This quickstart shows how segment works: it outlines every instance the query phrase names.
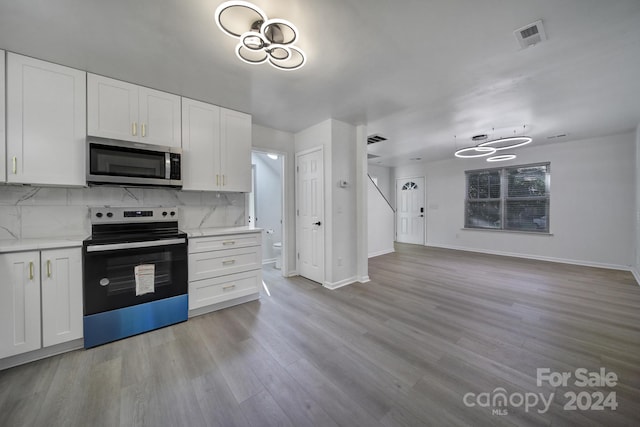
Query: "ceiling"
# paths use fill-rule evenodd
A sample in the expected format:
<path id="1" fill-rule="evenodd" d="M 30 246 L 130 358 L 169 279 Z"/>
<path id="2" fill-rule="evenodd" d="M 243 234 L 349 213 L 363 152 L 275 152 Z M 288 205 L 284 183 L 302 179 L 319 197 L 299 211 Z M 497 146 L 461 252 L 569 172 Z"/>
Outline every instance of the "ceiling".
<path id="1" fill-rule="evenodd" d="M 381 156 L 373 162 L 388 166 L 402 165 L 417 157 L 428 162 L 452 157 L 453 150 L 471 145 L 470 136 L 485 132 L 491 138 L 525 133 L 534 137 L 534 145 L 632 131 L 640 122 L 640 0 L 393 0 L 253 0 L 271 18 L 290 19 L 302 33 L 297 45 L 307 53 L 308 63 L 298 71 L 279 71 L 266 64 L 250 66 L 238 60 L 233 51 L 236 41 L 222 33 L 214 23 L 214 10 L 223 0 L 0 0 L 0 48 L 251 113 L 255 123 L 293 133 L 330 118 L 358 125 L 366 123 L 368 134 L 380 133 L 389 139 L 369 147 L 370 153 Z M 542 18 L 549 40 L 527 49 L 520 49 L 512 31 Z M 547 139 L 558 134 L 568 134 L 561 138 Z"/>

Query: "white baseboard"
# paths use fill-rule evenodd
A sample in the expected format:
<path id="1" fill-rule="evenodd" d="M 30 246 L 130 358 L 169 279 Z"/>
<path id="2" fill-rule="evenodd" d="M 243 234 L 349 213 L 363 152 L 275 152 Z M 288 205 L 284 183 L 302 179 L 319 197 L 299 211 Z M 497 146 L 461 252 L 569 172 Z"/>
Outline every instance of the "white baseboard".
<path id="1" fill-rule="evenodd" d="M 274 263 L 276 262 L 276 258 L 272 258 L 274 259 L 267 259 L 262 261 L 263 266 L 264 265 Z"/>
<path id="2" fill-rule="evenodd" d="M 323 286 L 326 288 L 333 290 L 337 289 L 344 286 L 351 284 L 358 281 L 356 277 L 354 275 L 353 277 L 336 282 L 333 283 L 325 281 Z"/>
<path id="3" fill-rule="evenodd" d="M 358 278 L 358 282 L 361 283 L 366 283 L 370 282 L 370 278 L 367 274 L 367 276 L 365 276 Z"/>
<path id="4" fill-rule="evenodd" d="M 260 292 L 248 295 L 208 306 L 195 309 L 188 311 L 188 317 L 190 318 L 205 314 L 240 304 L 260 299 Z"/>
<path id="5" fill-rule="evenodd" d="M 299 274 L 297 270 L 292 270 L 288 272 L 287 272 L 285 276 L 283 277 L 291 277 L 298 276 Z"/>
<path id="6" fill-rule="evenodd" d="M 395 250 L 392 246 L 392 248 L 374 252 L 368 254 L 368 258 L 370 258 L 379 256 L 395 252 Z"/>
<path id="7" fill-rule="evenodd" d="M 71 351 L 81 349 L 84 347 L 84 342 L 83 337 L 69 342 L 56 345 L 9 357 L 0 360 L 0 371 L 17 366 L 53 356 Z"/>
<path id="8" fill-rule="evenodd" d="M 562 258 L 541 256 L 500 251 L 463 247 L 451 245 L 438 245 L 428 244 L 425 246 L 431 247 L 456 250 L 495 255 L 527 259 L 544 261 L 582 266 L 608 269 L 626 271 L 632 271 L 631 267 L 623 265 L 612 264 Z"/>
<path id="9" fill-rule="evenodd" d="M 631 271 L 638 285 L 640 285 L 640 272 L 636 269 L 638 268 L 632 268 Z"/>

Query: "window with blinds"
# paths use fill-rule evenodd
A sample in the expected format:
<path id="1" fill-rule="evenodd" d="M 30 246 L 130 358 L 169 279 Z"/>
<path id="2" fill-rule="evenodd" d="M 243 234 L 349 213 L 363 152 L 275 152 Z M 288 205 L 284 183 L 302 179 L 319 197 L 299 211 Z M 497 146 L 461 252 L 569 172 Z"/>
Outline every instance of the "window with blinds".
<path id="1" fill-rule="evenodd" d="M 465 228 L 525 231 L 549 233 L 550 167 L 549 163 L 481 170 L 466 171 Z"/>

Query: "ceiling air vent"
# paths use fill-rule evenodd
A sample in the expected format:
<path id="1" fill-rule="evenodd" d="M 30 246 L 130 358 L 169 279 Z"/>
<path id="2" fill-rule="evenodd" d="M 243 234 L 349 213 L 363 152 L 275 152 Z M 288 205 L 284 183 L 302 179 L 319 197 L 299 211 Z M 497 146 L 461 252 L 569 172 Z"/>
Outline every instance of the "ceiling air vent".
<path id="1" fill-rule="evenodd" d="M 367 137 L 367 145 L 372 144 L 380 142 L 385 141 L 388 139 L 378 134 L 374 134 Z"/>
<path id="2" fill-rule="evenodd" d="M 514 31 L 514 34 L 520 45 L 522 49 L 532 46 L 541 42 L 547 39 L 545 31 L 541 20 L 540 20 Z"/>

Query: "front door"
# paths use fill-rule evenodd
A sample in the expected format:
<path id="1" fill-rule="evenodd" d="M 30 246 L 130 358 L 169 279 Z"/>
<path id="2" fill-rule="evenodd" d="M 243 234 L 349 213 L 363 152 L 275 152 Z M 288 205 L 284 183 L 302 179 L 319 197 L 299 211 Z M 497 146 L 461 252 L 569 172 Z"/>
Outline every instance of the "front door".
<path id="1" fill-rule="evenodd" d="M 324 280 L 324 201 L 323 182 L 324 178 L 323 165 L 323 152 L 321 148 L 310 152 L 296 154 L 296 178 L 297 195 L 296 199 L 297 209 L 297 224 L 298 272 L 302 276 L 322 284 Z"/>
<path id="2" fill-rule="evenodd" d="M 396 241 L 404 243 L 420 244 L 424 244 L 424 233 L 425 221 L 424 202 L 425 198 L 424 177 L 400 179 L 396 181 L 397 212 L 396 210 Z"/>

